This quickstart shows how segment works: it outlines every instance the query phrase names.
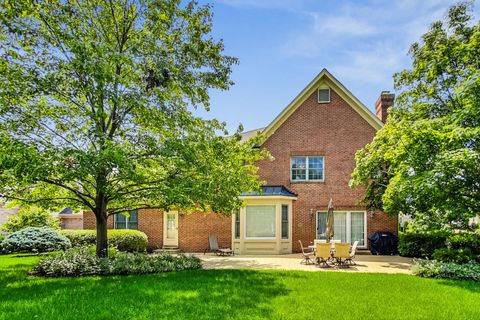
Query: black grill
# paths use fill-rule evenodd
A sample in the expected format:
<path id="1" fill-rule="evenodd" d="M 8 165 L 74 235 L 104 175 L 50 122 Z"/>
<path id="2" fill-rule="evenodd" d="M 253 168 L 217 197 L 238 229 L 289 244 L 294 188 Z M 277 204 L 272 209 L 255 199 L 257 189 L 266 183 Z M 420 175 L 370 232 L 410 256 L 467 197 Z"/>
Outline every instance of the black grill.
<path id="1" fill-rule="evenodd" d="M 397 236 L 390 232 L 376 232 L 368 238 L 370 246 L 370 250 L 372 254 L 379 255 L 393 255 L 397 253 L 398 240 Z"/>

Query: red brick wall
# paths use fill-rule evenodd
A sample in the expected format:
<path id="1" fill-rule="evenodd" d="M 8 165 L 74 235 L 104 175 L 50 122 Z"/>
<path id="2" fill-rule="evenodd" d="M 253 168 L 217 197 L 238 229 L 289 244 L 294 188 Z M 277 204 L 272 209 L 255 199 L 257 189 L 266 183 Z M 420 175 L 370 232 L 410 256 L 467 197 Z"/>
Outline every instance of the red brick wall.
<path id="1" fill-rule="evenodd" d="M 150 249 L 157 249 L 163 247 L 163 211 L 156 209 L 141 209 L 138 213 L 138 226 L 139 230 L 143 232 L 148 236 Z"/>
<path id="2" fill-rule="evenodd" d="M 194 213 L 190 214 L 179 214 L 179 248 L 186 252 L 203 252 L 208 246 L 208 235 L 217 235 L 220 248 L 221 247 L 226 247 L 231 248 L 231 231 L 232 223 L 231 217 L 224 216 L 219 214 L 211 213 L 207 214 L 199 213 Z"/>
<path id="3" fill-rule="evenodd" d="M 84 212 L 83 215 L 83 229 L 96 229 L 96 220 L 94 215 L 93 212 Z M 111 229 L 113 228 L 113 223 L 114 221 L 113 216 L 109 216 L 107 221 L 108 223 L 108 228 Z"/>
<path id="4" fill-rule="evenodd" d="M 351 209 L 364 210 L 358 203 L 362 195 L 362 189 L 352 190 L 348 185 L 351 174 L 355 166 L 354 156 L 356 151 L 362 148 L 373 139 L 376 131 L 335 92 L 331 89 L 331 102 L 326 104 L 318 104 L 317 99 L 317 92 L 313 93 L 267 140 L 263 146 L 270 151 L 275 160 L 271 161 L 262 161 L 258 163 L 260 169 L 259 173 L 261 178 L 271 185 L 284 185 L 299 195 L 293 206 L 292 228 L 293 238 L 293 251 L 299 251 L 298 239 L 307 244 L 314 239 L 316 234 L 316 224 L 315 211 L 320 210 L 326 210 L 331 197 L 336 210 L 342 210 Z M 317 155 L 325 157 L 325 182 L 290 182 L 290 156 Z M 378 229 L 396 231 L 396 219 L 387 219 L 383 213 L 377 213 L 373 219 L 368 219 L 368 236 Z M 309 214 L 312 208 L 314 215 Z"/>
<path id="5" fill-rule="evenodd" d="M 380 231 L 389 231 L 395 234 L 399 233 L 398 232 L 398 217 L 392 217 L 382 212 L 377 211 L 372 214 L 369 213 L 367 217 L 367 235 L 370 236 L 375 232 Z"/>

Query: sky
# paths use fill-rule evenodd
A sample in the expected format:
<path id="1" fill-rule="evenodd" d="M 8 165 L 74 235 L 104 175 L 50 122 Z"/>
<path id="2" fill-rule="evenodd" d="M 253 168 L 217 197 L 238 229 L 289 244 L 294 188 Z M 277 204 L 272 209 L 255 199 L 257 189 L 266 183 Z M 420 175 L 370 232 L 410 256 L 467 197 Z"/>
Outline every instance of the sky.
<path id="1" fill-rule="evenodd" d="M 411 66 L 411 60 L 407 53 L 411 44 L 419 40 L 433 22 L 444 17 L 448 8 L 456 1 L 428 0 L 381 1 L 375 0 L 354 1 L 306 0 L 216 0 L 207 2 L 213 4 L 213 37 L 224 41 L 226 54 L 237 57 L 241 63 L 233 67 L 231 77 L 235 84 L 227 91 L 212 90 L 210 112 L 198 108 L 194 113 L 205 118 L 214 118 L 227 122 L 227 128 L 233 133 L 241 122 L 246 131 L 267 126 L 322 69 L 326 68 L 372 111 L 380 92 L 385 90 L 393 92 L 393 74 Z M 475 17 L 479 16 L 479 5 L 475 4 Z"/>

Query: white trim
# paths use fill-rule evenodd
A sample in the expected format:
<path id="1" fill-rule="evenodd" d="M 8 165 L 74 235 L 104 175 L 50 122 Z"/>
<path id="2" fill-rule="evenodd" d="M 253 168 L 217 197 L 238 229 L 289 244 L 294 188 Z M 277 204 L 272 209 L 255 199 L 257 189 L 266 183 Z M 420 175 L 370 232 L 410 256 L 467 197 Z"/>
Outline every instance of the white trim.
<path id="1" fill-rule="evenodd" d="M 323 104 L 330 103 L 331 101 L 331 92 L 330 88 L 326 87 L 319 87 L 317 90 L 317 100 L 319 104 Z M 321 101 L 320 98 L 320 90 L 328 90 L 328 101 Z"/>
<path id="2" fill-rule="evenodd" d="M 317 155 L 304 156 L 302 155 L 297 155 L 293 156 L 290 156 L 290 168 L 289 166 L 290 174 L 290 182 L 294 183 L 301 182 L 324 182 L 325 180 L 325 156 Z M 306 179 L 302 180 L 293 180 L 292 169 L 292 159 L 294 158 L 305 158 L 306 160 L 305 165 L 306 163 Z M 309 179 L 309 158 L 322 158 L 322 179 Z"/>
<path id="3" fill-rule="evenodd" d="M 347 242 L 351 244 L 351 213 L 354 212 L 362 212 L 364 215 L 364 245 L 358 245 L 358 248 L 366 249 L 368 246 L 367 225 L 367 212 L 364 210 L 349 210 L 351 211 L 343 210 L 337 210 L 339 211 L 334 211 L 334 215 L 337 212 L 345 212 L 346 214 L 346 229 Z M 316 211 L 315 222 L 316 227 L 315 232 L 315 239 L 318 240 L 317 238 L 318 234 L 318 214 L 321 213 L 327 213 L 327 210 L 318 210 Z"/>

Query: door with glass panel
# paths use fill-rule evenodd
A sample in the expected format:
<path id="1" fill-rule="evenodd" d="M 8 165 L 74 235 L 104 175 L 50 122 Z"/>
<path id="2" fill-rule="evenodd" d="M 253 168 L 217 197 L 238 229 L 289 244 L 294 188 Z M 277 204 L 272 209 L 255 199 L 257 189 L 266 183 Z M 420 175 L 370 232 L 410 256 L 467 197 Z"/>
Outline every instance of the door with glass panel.
<path id="1" fill-rule="evenodd" d="M 333 240 L 338 240 L 342 242 L 347 242 L 352 244 L 356 241 L 359 241 L 359 246 L 361 247 L 366 245 L 365 240 L 365 231 L 366 227 L 365 222 L 365 212 L 358 211 L 360 212 L 334 212 L 334 235 Z M 317 239 L 326 240 L 326 222 L 327 212 L 317 212 Z"/>
<path id="2" fill-rule="evenodd" d="M 171 212 L 164 212 L 164 246 L 178 246 L 178 212 L 174 211 L 169 211 Z"/>

